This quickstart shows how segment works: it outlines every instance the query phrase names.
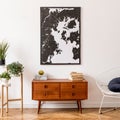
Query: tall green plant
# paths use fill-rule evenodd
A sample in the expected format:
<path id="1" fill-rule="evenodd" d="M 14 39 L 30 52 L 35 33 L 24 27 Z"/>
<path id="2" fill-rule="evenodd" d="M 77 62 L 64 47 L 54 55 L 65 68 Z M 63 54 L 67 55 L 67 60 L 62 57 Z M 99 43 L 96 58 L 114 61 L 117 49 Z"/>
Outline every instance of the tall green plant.
<path id="1" fill-rule="evenodd" d="M 23 71 L 24 67 L 21 63 L 17 62 L 12 62 L 12 63 L 7 65 L 7 71 L 11 74 L 16 76 L 20 76 L 20 75 Z"/>
<path id="2" fill-rule="evenodd" d="M 9 47 L 8 43 L 4 41 L 0 42 L 0 60 L 5 60 L 7 51 Z"/>

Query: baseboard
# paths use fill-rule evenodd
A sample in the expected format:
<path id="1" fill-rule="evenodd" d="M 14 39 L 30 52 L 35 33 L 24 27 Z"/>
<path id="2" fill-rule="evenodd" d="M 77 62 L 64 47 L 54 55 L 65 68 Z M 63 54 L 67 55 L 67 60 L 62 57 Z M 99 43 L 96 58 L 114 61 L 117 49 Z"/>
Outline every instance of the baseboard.
<path id="1" fill-rule="evenodd" d="M 50 101 L 52 102 L 42 102 L 41 108 L 77 108 L 77 106 L 76 102 L 72 101 L 74 102 L 70 101 L 72 102 L 68 101 L 69 102 L 66 101 L 54 102 Z M 100 102 L 82 102 L 82 108 L 99 108 L 100 104 Z M 103 107 L 102 105 L 103 109 L 105 107 L 120 107 L 120 102 L 115 102 L 117 103 L 111 102 L 104 102 Z M 29 104 L 25 104 L 23 105 L 25 109 L 26 108 L 37 108 L 38 106 L 37 102 L 35 103 Z M 20 104 L 16 104 L 12 103 L 13 104 L 9 104 L 9 108 L 20 108 Z"/>

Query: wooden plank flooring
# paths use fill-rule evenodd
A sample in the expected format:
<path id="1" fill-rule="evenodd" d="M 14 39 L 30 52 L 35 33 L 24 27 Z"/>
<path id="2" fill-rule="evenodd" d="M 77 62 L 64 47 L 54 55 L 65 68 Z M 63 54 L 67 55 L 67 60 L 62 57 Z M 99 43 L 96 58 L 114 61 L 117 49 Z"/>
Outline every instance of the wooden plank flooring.
<path id="1" fill-rule="evenodd" d="M 40 114 L 37 114 L 37 109 L 24 109 L 24 112 L 22 113 L 21 114 L 20 109 L 9 109 L 9 112 L 7 113 L 6 114 L 4 110 L 4 116 L 2 117 L 0 117 L 0 120 L 120 120 L 120 109 L 118 110 L 111 111 L 103 114 L 98 114 L 98 109 L 83 109 L 83 113 L 82 114 L 77 111 L 77 109 L 41 109 Z"/>

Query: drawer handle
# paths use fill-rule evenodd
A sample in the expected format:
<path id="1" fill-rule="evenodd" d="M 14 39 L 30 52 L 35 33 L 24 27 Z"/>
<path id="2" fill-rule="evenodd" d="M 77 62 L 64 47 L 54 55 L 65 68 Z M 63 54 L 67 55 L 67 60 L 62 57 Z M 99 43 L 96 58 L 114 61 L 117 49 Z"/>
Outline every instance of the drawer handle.
<path id="1" fill-rule="evenodd" d="M 72 96 L 75 96 L 75 93 L 72 93 Z"/>
<path id="2" fill-rule="evenodd" d="M 45 96 L 47 96 L 46 92 L 44 95 Z"/>
<path id="3" fill-rule="evenodd" d="M 75 85 L 72 85 L 72 88 L 75 88 Z"/>
<path id="4" fill-rule="evenodd" d="M 44 88 L 48 88 L 48 86 L 46 85 L 44 85 Z"/>

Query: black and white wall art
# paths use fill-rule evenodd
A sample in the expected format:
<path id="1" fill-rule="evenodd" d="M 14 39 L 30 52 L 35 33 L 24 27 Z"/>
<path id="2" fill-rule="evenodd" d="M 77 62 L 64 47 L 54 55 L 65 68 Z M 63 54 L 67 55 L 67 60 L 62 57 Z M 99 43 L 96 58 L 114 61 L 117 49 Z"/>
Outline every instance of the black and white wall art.
<path id="1" fill-rule="evenodd" d="M 53 65 L 63 65 L 67 64 L 76 65 L 81 63 L 80 47 L 80 36 L 81 32 L 80 27 L 81 29 L 80 12 L 80 7 L 40 7 L 40 32 L 41 46 L 40 50 L 41 54 L 41 64 L 46 65 L 48 64 Z"/>

